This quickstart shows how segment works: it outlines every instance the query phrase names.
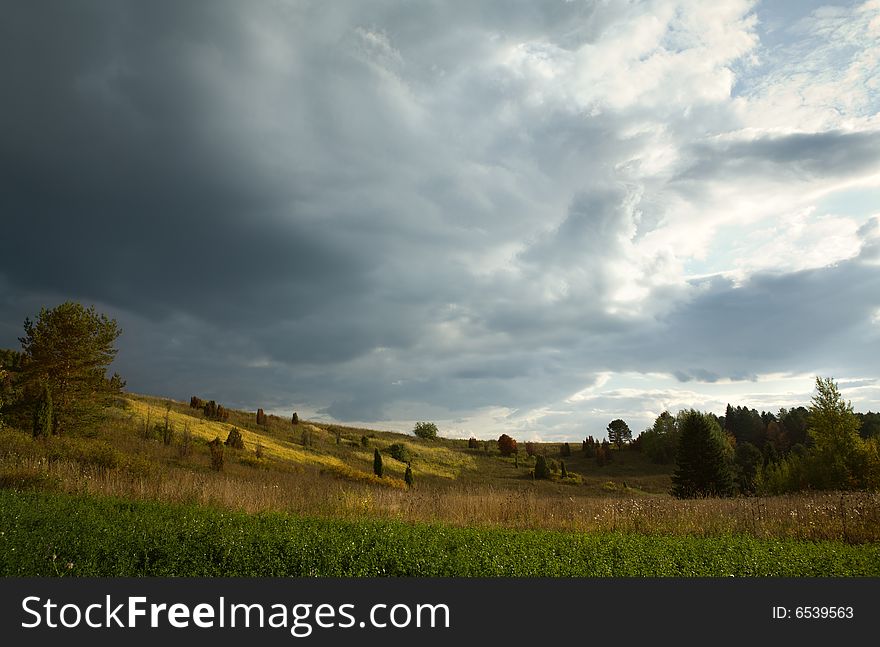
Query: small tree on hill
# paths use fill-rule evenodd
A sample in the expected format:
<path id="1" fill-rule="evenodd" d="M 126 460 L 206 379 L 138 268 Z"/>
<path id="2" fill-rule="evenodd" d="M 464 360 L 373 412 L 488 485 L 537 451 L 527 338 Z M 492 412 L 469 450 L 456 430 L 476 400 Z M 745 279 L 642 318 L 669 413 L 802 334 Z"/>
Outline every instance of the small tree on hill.
<path id="1" fill-rule="evenodd" d="M 292 426 L 293 425 L 297 425 L 299 424 L 299 420 L 297 412 L 293 412 L 291 419 Z"/>
<path id="2" fill-rule="evenodd" d="M 531 457 L 537 455 L 537 447 L 535 443 L 531 442 L 525 442 L 525 448 L 526 454 Z"/>
<path id="3" fill-rule="evenodd" d="M 103 417 L 104 411 L 122 391 L 124 383 L 118 375 L 108 378 L 106 373 L 116 354 L 115 342 L 121 333 L 116 321 L 96 312 L 94 307 L 86 308 L 78 303 L 68 301 L 50 310 L 42 308 L 36 322 L 26 319 L 24 323 L 25 336 L 19 339 L 25 358 L 21 374 L 21 383 L 26 400 L 35 404 L 39 401 L 44 383 L 51 391 L 53 433 L 92 429 Z"/>
<path id="4" fill-rule="evenodd" d="M 264 426 L 268 424 L 268 419 L 262 408 L 259 408 L 256 413 L 256 425 Z"/>
<path id="5" fill-rule="evenodd" d="M 568 475 L 564 461 L 560 461 L 560 477 L 564 479 L 568 477 Z"/>
<path id="6" fill-rule="evenodd" d="M 222 441 L 217 436 L 215 439 L 208 443 L 211 460 L 211 468 L 216 471 L 220 471 L 223 469 L 224 461 L 224 446 Z"/>
<path id="7" fill-rule="evenodd" d="M 412 469 L 410 464 L 407 465 L 404 476 L 404 480 L 407 486 L 411 488 L 414 482 Z"/>
<path id="8" fill-rule="evenodd" d="M 534 471 L 535 479 L 551 479 L 551 471 L 546 459 L 543 455 L 537 455 Z"/>
<path id="9" fill-rule="evenodd" d="M 373 469 L 374 473 L 377 477 L 382 478 L 383 476 L 383 464 L 382 457 L 377 447 L 374 451 Z"/>
<path id="10" fill-rule="evenodd" d="M 471 449 L 479 449 L 479 442 L 477 438 L 473 437 L 471 437 L 468 441 L 468 448 Z"/>
<path id="11" fill-rule="evenodd" d="M 369 445 L 369 440 L 367 436 L 366 435 L 362 435 L 360 440 L 361 444 L 362 447 L 367 448 Z"/>
<path id="12" fill-rule="evenodd" d="M 561 445 L 560 451 L 560 455 L 563 457 L 571 457 L 571 448 L 570 443 L 566 442 Z"/>
<path id="13" fill-rule="evenodd" d="M 508 456 L 517 452 L 517 441 L 513 438 L 506 434 L 502 434 L 497 441 L 498 443 L 499 452 L 504 456 Z"/>
<path id="14" fill-rule="evenodd" d="M 205 402 L 200 398 L 196 396 L 192 396 L 190 402 L 190 407 L 196 409 L 203 409 Z"/>
<path id="15" fill-rule="evenodd" d="M 429 422 L 417 422 L 414 428 L 414 434 L 419 438 L 431 440 L 436 438 L 438 434 L 438 429 L 435 423 Z"/>
<path id="16" fill-rule="evenodd" d="M 242 435 L 239 429 L 233 427 L 230 431 L 226 440 L 225 443 L 226 446 L 231 447 L 235 449 L 244 449 L 244 443 Z"/>

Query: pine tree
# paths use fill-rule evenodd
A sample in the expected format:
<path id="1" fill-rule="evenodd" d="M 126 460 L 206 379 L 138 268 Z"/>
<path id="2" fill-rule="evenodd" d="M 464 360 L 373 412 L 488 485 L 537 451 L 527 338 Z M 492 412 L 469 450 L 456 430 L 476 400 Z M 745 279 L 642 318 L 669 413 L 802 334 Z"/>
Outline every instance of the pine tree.
<path id="1" fill-rule="evenodd" d="M 407 465 L 404 476 L 404 481 L 408 487 L 412 487 L 414 482 L 412 469 L 410 464 Z"/>
<path id="2" fill-rule="evenodd" d="M 374 453 L 373 470 L 375 475 L 380 478 L 384 477 L 383 476 L 383 464 L 381 455 L 378 448 L 374 448 Z"/>
<path id="3" fill-rule="evenodd" d="M 297 412 L 293 412 L 291 419 L 291 422 L 294 426 L 299 424 L 299 420 Z"/>
<path id="4" fill-rule="evenodd" d="M 673 482 L 672 494 L 679 498 L 692 498 L 714 496 L 731 496 L 734 491 L 734 481 L 725 441 L 720 428 L 710 416 L 693 410 L 681 414 L 679 423 L 680 435 L 675 472 L 672 478 Z"/>
<path id="5" fill-rule="evenodd" d="M 568 475 L 564 461 L 560 461 L 560 474 L 561 478 L 565 479 Z"/>
<path id="6" fill-rule="evenodd" d="M 51 394 L 48 385 L 42 384 L 42 392 L 34 413 L 33 437 L 47 437 L 53 433 L 53 406 Z"/>
<path id="7" fill-rule="evenodd" d="M 116 375 L 108 378 L 106 373 L 117 352 L 114 345 L 121 332 L 116 321 L 74 302 L 66 302 L 50 310 L 42 308 L 36 321 L 26 319 L 24 323 L 25 336 L 19 339 L 26 359 L 22 375 L 25 392 L 31 401 L 39 401 L 43 383 L 47 385 L 52 395 L 53 411 L 53 432 L 58 433 L 93 428 L 103 417 L 104 411 L 121 392 L 124 382 Z"/>

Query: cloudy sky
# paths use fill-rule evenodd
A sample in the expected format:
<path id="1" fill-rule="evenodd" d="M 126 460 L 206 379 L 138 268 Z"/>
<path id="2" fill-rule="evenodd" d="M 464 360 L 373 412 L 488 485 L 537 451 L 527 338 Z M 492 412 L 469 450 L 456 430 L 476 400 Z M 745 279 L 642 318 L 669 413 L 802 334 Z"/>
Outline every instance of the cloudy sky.
<path id="1" fill-rule="evenodd" d="M 101 2 L 5 4 L 0 21 L 0 346 L 17 347 L 24 318 L 70 298 L 116 316 L 124 331 L 116 366 L 131 390 L 186 399 L 194 393 L 233 406 L 403 430 L 418 420 L 434 420 L 445 435 L 561 439 L 600 435 L 611 418 L 622 417 L 638 432 L 662 411 L 693 407 L 722 413 L 727 402 L 768 410 L 808 403 L 815 375 L 834 376 L 859 411 L 880 407 L 880 2 L 607 0 L 160 2 Z"/>

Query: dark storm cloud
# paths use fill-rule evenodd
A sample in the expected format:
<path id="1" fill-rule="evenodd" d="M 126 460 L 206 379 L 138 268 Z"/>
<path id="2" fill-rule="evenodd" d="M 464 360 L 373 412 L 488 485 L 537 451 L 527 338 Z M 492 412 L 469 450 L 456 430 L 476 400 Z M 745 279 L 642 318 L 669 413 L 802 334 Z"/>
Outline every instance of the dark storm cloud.
<path id="1" fill-rule="evenodd" d="M 0 210 L 5 244 L 0 262 L 0 345 L 14 345 L 24 317 L 69 298 L 93 304 L 119 319 L 124 329 L 117 367 L 135 390 L 185 398 L 195 392 L 237 406 L 309 407 L 312 413 L 362 421 L 507 407 L 514 417 L 596 383 L 602 371 L 660 371 L 694 383 L 747 378 L 811 354 L 803 366 L 828 355 L 876 309 L 876 222 L 859 231 L 864 243 L 860 260 L 792 275 L 759 275 L 737 287 L 724 280 L 692 286 L 681 280 L 672 251 L 640 252 L 635 243 L 666 223 L 667 192 L 647 170 L 655 144 L 674 148 L 683 180 L 799 175 L 840 177 L 876 166 L 878 135 L 836 132 L 685 146 L 731 117 L 704 99 L 700 75 L 639 100 L 652 48 L 629 55 L 634 37 L 658 40 L 643 7 L 585 2 L 498 2 L 475 3 L 321 2 L 246 4 L 231 2 L 123 2 L 59 3 L 50 13 L 30 2 L 7 9 L 0 24 Z M 587 43 L 590 61 L 617 60 L 636 90 L 625 102 L 617 95 L 632 88 L 608 78 L 584 83 L 591 68 L 575 55 Z M 660 2 L 659 14 L 675 17 L 677 9 Z M 682 52 L 659 51 L 660 63 Z"/>

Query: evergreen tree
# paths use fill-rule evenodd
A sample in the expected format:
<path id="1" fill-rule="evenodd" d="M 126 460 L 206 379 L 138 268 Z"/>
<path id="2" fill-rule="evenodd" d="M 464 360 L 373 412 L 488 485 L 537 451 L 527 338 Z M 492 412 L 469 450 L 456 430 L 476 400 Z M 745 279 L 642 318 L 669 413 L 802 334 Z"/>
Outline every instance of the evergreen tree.
<path id="1" fill-rule="evenodd" d="M 560 474 L 561 478 L 565 479 L 568 475 L 564 461 L 560 461 Z"/>
<path id="2" fill-rule="evenodd" d="M 114 345 L 121 332 L 116 321 L 96 312 L 94 307 L 86 308 L 76 302 L 66 302 L 50 310 L 42 308 L 35 323 L 27 318 L 24 323 L 25 336 L 19 339 L 26 359 L 22 375 L 28 400 L 37 402 L 44 383 L 52 393 L 53 409 L 53 432 L 58 433 L 92 428 L 102 419 L 104 410 L 122 390 L 124 383 L 117 374 L 108 378 L 106 373 L 117 352 Z"/>
<path id="3" fill-rule="evenodd" d="M 375 447 L 374 452 L 373 470 L 375 475 L 380 478 L 384 477 L 383 476 L 383 466 L 382 457 L 377 447 L 376 449 Z"/>
<path id="4" fill-rule="evenodd" d="M 537 455 L 534 471 L 534 475 L 536 479 L 551 479 L 551 471 L 546 459 L 543 455 Z"/>
<path id="5" fill-rule="evenodd" d="M 734 481 L 727 453 L 727 445 L 720 428 L 709 415 L 691 409 L 681 415 L 679 421 L 680 438 L 678 448 L 676 469 L 672 478 L 673 482 L 672 494 L 679 498 L 692 498 L 714 496 L 731 496 L 734 490 Z"/>
<path id="6" fill-rule="evenodd" d="M 299 420 L 297 412 L 293 412 L 291 419 L 292 426 L 293 425 L 297 425 L 299 424 Z"/>
<path id="7" fill-rule="evenodd" d="M 218 436 L 215 439 L 208 443 L 211 460 L 211 468 L 216 471 L 222 471 L 224 463 L 224 445 Z"/>
<path id="8" fill-rule="evenodd" d="M 407 465 L 404 476 L 404 481 L 408 487 L 412 487 L 414 482 L 412 469 L 410 464 Z"/>
<path id="9" fill-rule="evenodd" d="M 226 440 L 225 443 L 226 446 L 231 447 L 235 449 L 244 449 L 244 443 L 242 435 L 239 429 L 233 427 L 230 431 Z"/>
<path id="10" fill-rule="evenodd" d="M 560 455 L 564 457 L 569 457 L 571 454 L 571 448 L 569 443 L 565 442 L 561 447 L 560 451 Z"/>
<path id="11" fill-rule="evenodd" d="M 33 433 L 34 437 L 48 437 L 53 431 L 53 406 L 51 394 L 48 385 L 43 384 L 41 395 L 36 407 L 34 415 Z"/>
<path id="12" fill-rule="evenodd" d="M 615 419 L 609 423 L 606 430 L 607 432 L 609 442 L 618 446 L 618 450 L 622 448 L 624 444 L 630 442 L 632 438 L 632 432 L 626 423 L 621 419 Z"/>

